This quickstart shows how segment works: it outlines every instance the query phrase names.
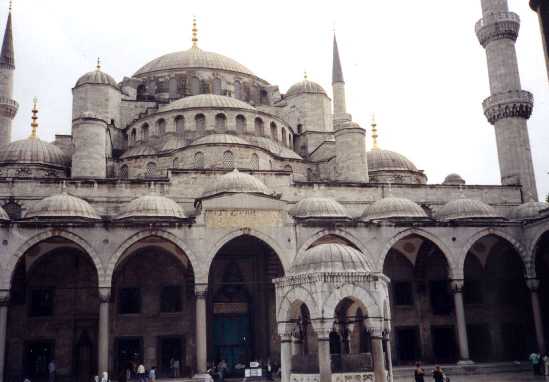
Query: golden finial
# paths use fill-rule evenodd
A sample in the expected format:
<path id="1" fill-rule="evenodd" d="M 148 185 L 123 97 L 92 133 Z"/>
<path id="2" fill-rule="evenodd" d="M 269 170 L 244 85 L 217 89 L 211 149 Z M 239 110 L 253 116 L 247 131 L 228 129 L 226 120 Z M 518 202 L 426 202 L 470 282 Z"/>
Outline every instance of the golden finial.
<path id="1" fill-rule="evenodd" d="M 372 130 L 373 148 L 374 149 L 379 149 L 377 140 L 378 136 L 377 124 L 375 119 L 375 115 L 372 115 L 372 119 L 371 124 Z"/>
<path id="2" fill-rule="evenodd" d="M 306 69 L 304 72 L 304 80 L 307 80 L 308 79 L 308 75 Z"/>
<path id="3" fill-rule="evenodd" d="M 36 138 L 37 136 L 37 130 L 38 124 L 37 122 L 38 118 L 37 113 L 38 115 L 37 104 L 38 99 L 35 96 L 33 99 L 32 120 L 31 127 L 32 129 L 31 134 L 31 138 Z"/>
<path id="4" fill-rule="evenodd" d="M 195 48 L 197 47 L 198 38 L 197 35 L 198 30 L 197 27 L 196 18 L 197 17 L 193 16 L 193 20 L 192 35 L 192 47 Z"/>
<path id="5" fill-rule="evenodd" d="M 100 57 L 97 58 L 96 70 L 98 70 L 98 72 L 101 68 L 101 64 Z"/>

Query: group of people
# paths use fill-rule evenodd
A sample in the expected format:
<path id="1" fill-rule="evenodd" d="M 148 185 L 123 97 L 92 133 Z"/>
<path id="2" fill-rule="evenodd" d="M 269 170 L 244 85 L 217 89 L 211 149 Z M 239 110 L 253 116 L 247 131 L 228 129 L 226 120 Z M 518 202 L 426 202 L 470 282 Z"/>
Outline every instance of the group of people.
<path id="1" fill-rule="evenodd" d="M 224 382 L 225 377 L 231 372 L 231 376 L 243 377 L 245 373 L 246 365 L 243 361 L 239 362 L 234 365 L 233 370 L 230 370 L 229 366 L 226 361 L 223 359 L 216 365 L 213 361 L 208 369 L 208 372 L 215 382 Z M 263 362 L 255 361 L 253 363 L 258 365 L 257 368 L 261 368 L 264 372 L 267 380 L 274 380 L 275 377 L 280 377 L 281 370 L 279 366 L 273 363 L 269 359 Z"/>
<path id="2" fill-rule="evenodd" d="M 539 352 L 534 352 L 529 356 L 529 360 L 532 365 L 534 375 L 540 375 L 549 376 L 549 357 L 548 353 L 542 356 Z"/>
<path id="3" fill-rule="evenodd" d="M 150 369 L 146 369 L 145 365 L 142 363 L 137 364 L 129 363 L 125 369 L 121 371 L 118 377 L 118 382 L 127 382 L 131 381 L 135 379 L 138 382 L 155 382 L 157 377 L 156 366 L 151 367 Z M 105 382 L 102 379 L 101 382 Z"/>
<path id="4" fill-rule="evenodd" d="M 446 375 L 441 367 L 437 365 L 433 371 L 432 372 L 432 377 L 434 381 L 435 382 L 450 382 L 450 378 Z M 424 369 L 421 365 L 420 363 L 417 363 L 415 368 L 414 373 L 415 382 L 425 382 L 425 376 L 426 374 Z"/>

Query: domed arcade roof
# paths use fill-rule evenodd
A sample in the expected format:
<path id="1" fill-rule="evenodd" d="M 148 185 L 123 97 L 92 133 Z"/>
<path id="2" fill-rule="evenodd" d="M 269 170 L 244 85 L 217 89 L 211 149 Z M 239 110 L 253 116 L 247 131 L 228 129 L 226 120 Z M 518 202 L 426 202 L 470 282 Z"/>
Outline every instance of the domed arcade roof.
<path id="1" fill-rule="evenodd" d="M 114 87 L 118 89 L 118 85 L 116 81 L 108 74 L 104 72 L 99 69 L 96 69 L 85 74 L 80 77 L 75 84 L 75 88 L 87 84 L 104 85 L 108 85 Z"/>
<path id="2" fill-rule="evenodd" d="M 315 94 L 322 94 L 326 95 L 326 93 L 322 86 L 315 82 L 311 81 L 307 79 L 305 79 L 291 86 L 286 93 L 286 97 L 289 97 L 297 95 L 306 93 Z"/>
<path id="3" fill-rule="evenodd" d="M 201 95 L 188 96 L 174 101 L 162 108 L 160 111 L 167 111 L 197 108 L 211 108 L 224 109 L 228 108 L 233 109 L 242 109 L 250 111 L 255 111 L 256 109 L 249 104 L 232 97 L 213 94 L 199 94 Z"/>
<path id="4" fill-rule="evenodd" d="M 146 195 L 133 200 L 123 207 L 121 212 L 115 219 L 119 220 L 131 218 L 180 219 L 185 219 L 186 217 L 184 211 L 176 202 L 169 198 L 158 195 Z"/>
<path id="5" fill-rule="evenodd" d="M 510 218 L 516 220 L 523 220 L 534 219 L 540 217 L 540 213 L 545 210 L 549 209 L 549 203 L 543 202 L 531 201 L 520 205 L 516 207 L 511 211 Z"/>
<path id="6" fill-rule="evenodd" d="M 294 261 L 289 271 L 290 274 L 321 272 L 370 272 L 371 270 L 366 261 L 364 254 L 352 247 L 342 244 L 329 243 L 318 245 L 309 249 Z"/>
<path id="7" fill-rule="evenodd" d="M 66 167 L 67 165 L 68 159 L 60 148 L 50 143 L 41 140 L 35 137 L 31 137 L 26 139 L 15 141 L 8 144 L 0 149 L 0 163 L 34 164 L 43 164 L 60 167 Z"/>
<path id="8" fill-rule="evenodd" d="M 393 197 L 386 197 L 381 199 L 366 207 L 362 215 L 363 219 L 368 221 L 398 218 L 407 218 L 416 219 L 427 218 L 427 215 L 423 208 L 416 203 L 408 199 Z"/>
<path id="9" fill-rule="evenodd" d="M 62 193 L 47 197 L 35 203 L 29 208 L 24 217 L 27 218 L 71 218 L 97 220 L 101 219 L 90 204 L 84 200 L 64 192 Z"/>
<path id="10" fill-rule="evenodd" d="M 164 55 L 151 61 L 138 70 L 134 75 L 136 77 L 142 77 L 148 74 L 152 74 L 157 72 L 183 70 L 188 69 L 207 69 L 220 70 L 244 74 L 250 76 L 255 76 L 254 73 L 243 65 L 232 59 L 217 53 L 205 51 L 197 47 L 193 47 L 184 51 L 175 52 Z"/>
<path id="11" fill-rule="evenodd" d="M 262 181 L 251 175 L 241 172 L 236 169 L 217 178 L 212 184 L 206 187 L 201 197 L 201 199 L 225 193 L 241 193 L 260 194 L 268 196 L 274 195 Z"/>
<path id="12" fill-rule="evenodd" d="M 417 172 L 418 170 L 416 166 L 408 159 L 403 155 L 393 151 L 378 149 L 373 149 L 367 152 L 367 156 L 368 170 L 371 171 L 396 170 L 405 171 L 412 171 Z"/>
<path id="13" fill-rule="evenodd" d="M 494 208 L 479 200 L 474 199 L 460 198 L 462 199 L 453 200 L 441 207 L 436 213 L 436 217 L 441 220 L 446 220 L 479 219 L 488 219 L 501 218 Z"/>
<path id="14" fill-rule="evenodd" d="M 302 219 L 311 218 L 318 218 L 325 219 L 329 218 L 334 219 L 351 219 L 343 206 L 334 199 L 323 197 L 308 197 L 298 202 L 294 208 L 292 214 L 294 217 Z"/>
<path id="15" fill-rule="evenodd" d="M 458 174 L 454 173 L 447 175 L 442 184 L 445 185 L 462 185 L 466 184 L 465 180 Z"/>

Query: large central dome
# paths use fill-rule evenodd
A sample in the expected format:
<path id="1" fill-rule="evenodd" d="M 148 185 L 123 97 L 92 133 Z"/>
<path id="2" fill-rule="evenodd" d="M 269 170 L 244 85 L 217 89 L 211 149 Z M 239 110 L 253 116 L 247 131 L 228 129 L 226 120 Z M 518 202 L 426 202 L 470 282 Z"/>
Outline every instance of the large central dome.
<path id="1" fill-rule="evenodd" d="M 144 66 L 136 72 L 134 76 L 138 77 L 157 72 L 168 71 L 172 71 L 186 69 L 210 69 L 227 71 L 239 73 L 255 77 L 255 74 L 243 65 L 232 59 L 217 53 L 205 51 L 197 47 L 193 47 L 187 50 L 167 54 L 155 59 Z"/>

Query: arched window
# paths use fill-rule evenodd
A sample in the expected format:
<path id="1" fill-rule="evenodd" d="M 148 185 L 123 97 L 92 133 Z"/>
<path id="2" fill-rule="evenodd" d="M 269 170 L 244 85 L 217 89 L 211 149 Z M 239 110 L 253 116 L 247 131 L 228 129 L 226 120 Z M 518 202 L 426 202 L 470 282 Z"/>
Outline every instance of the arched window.
<path id="1" fill-rule="evenodd" d="M 196 77 L 192 77 L 191 80 L 191 93 L 192 95 L 196 95 L 200 94 L 200 80 Z"/>
<path id="2" fill-rule="evenodd" d="M 250 163 L 250 168 L 253 170 L 259 170 L 259 158 L 257 154 L 255 153 L 254 152 L 251 156 Z"/>
<path id="3" fill-rule="evenodd" d="M 224 114 L 220 113 L 215 116 L 215 126 L 216 130 L 221 131 L 225 131 L 226 129 L 226 117 Z"/>
<path id="4" fill-rule="evenodd" d="M 178 168 L 180 164 L 179 162 L 179 158 L 175 157 L 177 158 L 174 158 L 172 164 L 172 168 Z"/>
<path id="5" fill-rule="evenodd" d="M 149 139 L 149 126 L 148 124 L 144 124 L 141 129 L 142 140 L 145 142 L 147 142 Z"/>
<path id="6" fill-rule="evenodd" d="M 149 162 L 146 166 L 146 171 L 145 176 L 148 178 L 156 176 L 157 165 L 153 162 Z"/>
<path id="7" fill-rule="evenodd" d="M 136 139 L 137 134 L 135 128 L 133 129 L 132 130 L 130 134 L 130 144 L 134 145 L 136 142 L 137 137 Z"/>
<path id="8" fill-rule="evenodd" d="M 137 100 L 141 100 L 145 98 L 146 98 L 146 87 L 144 84 L 137 86 Z"/>
<path id="9" fill-rule="evenodd" d="M 269 169 L 272 170 L 273 170 L 273 164 L 272 160 L 269 160 Z"/>
<path id="10" fill-rule="evenodd" d="M 288 136 L 288 144 L 290 148 L 293 148 L 293 137 L 290 133 Z"/>
<path id="11" fill-rule="evenodd" d="M 276 141 L 278 141 L 278 131 L 277 126 L 275 122 L 271 122 L 270 124 L 271 138 Z"/>
<path id="12" fill-rule="evenodd" d="M 294 172 L 293 171 L 293 170 L 291 166 L 289 165 L 285 165 L 284 167 L 284 171 Z"/>
<path id="13" fill-rule="evenodd" d="M 166 131 L 166 121 L 163 119 L 159 119 L 156 124 L 157 124 L 157 135 L 160 136 L 160 137 L 165 135 Z"/>
<path id="14" fill-rule="evenodd" d="M 213 94 L 220 95 L 221 95 L 222 89 L 221 90 L 222 84 L 221 79 L 218 78 L 214 78 L 212 82 L 212 88 Z"/>
<path id="15" fill-rule="evenodd" d="M 242 115 L 237 115 L 236 120 L 236 128 L 237 134 L 245 134 L 246 132 L 246 120 L 244 116 Z"/>
<path id="16" fill-rule="evenodd" d="M 211 92 L 210 89 L 210 84 L 205 80 L 201 80 L 200 83 L 200 93 L 203 94 L 208 94 Z"/>
<path id="17" fill-rule="evenodd" d="M 242 93 L 241 88 L 241 84 L 238 80 L 234 82 L 234 98 L 239 99 L 241 99 Z"/>
<path id="18" fill-rule="evenodd" d="M 169 86 L 168 84 L 169 90 L 169 94 L 170 98 L 177 98 L 178 92 L 178 86 L 177 79 L 175 78 L 171 78 L 169 81 Z"/>
<path id="19" fill-rule="evenodd" d="M 287 145 L 287 133 L 285 128 L 282 128 L 282 137 L 281 141 L 283 145 Z"/>
<path id="20" fill-rule="evenodd" d="M 122 179 L 128 179 L 129 175 L 128 166 L 126 165 L 124 165 L 120 167 L 119 176 Z"/>
<path id="21" fill-rule="evenodd" d="M 298 124 L 297 126 L 297 130 L 298 134 L 302 134 L 303 132 L 303 126 L 302 124 Z"/>
<path id="22" fill-rule="evenodd" d="M 267 91 L 263 90 L 261 90 L 260 93 L 260 104 L 268 105 L 268 95 Z"/>
<path id="23" fill-rule="evenodd" d="M 232 152 L 230 151 L 225 151 L 223 154 L 223 167 L 226 168 L 234 168 L 234 156 Z"/>
<path id="24" fill-rule="evenodd" d="M 258 117 L 255 120 L 255 132 L 256 136 L 264 136 L 264 124 L 262 119 Z"/>
<path id="25" fill-rule="evenodd" d="M 203 169 L 205 165 L 205 161 L 204 154 L 201 152 L 197 152 L 194 156 L 194 168 L 197 169 Z"/>
<path id="26" fill-rule="evenodd" d="M 206 126 L 206 122 L 204 114 L 197 114 L 195 117 L 195 126 L 197 131 L 204 131 Z"/>
<path id="27" fill-rule="evenodd" d="M 175 117 L 175 121 L 176 133 L 182 136 L 185 128 L 185 120 L 183 116 L 180 115 Z"/>

